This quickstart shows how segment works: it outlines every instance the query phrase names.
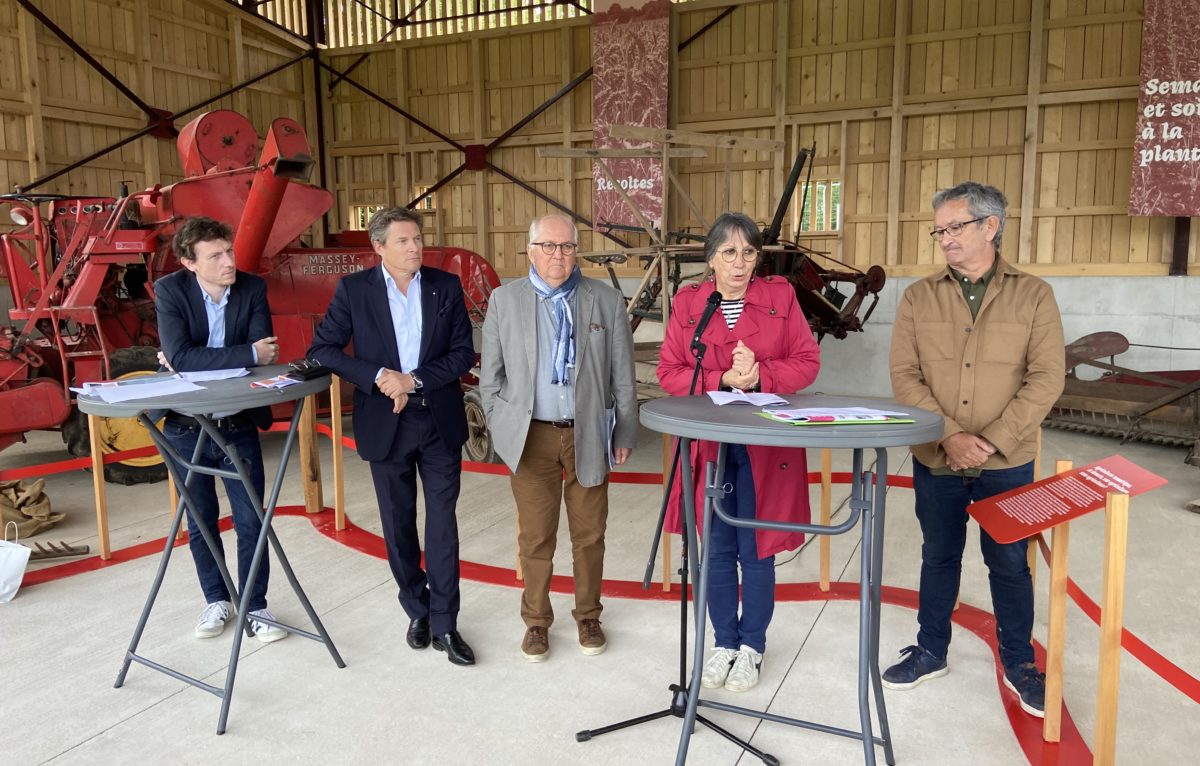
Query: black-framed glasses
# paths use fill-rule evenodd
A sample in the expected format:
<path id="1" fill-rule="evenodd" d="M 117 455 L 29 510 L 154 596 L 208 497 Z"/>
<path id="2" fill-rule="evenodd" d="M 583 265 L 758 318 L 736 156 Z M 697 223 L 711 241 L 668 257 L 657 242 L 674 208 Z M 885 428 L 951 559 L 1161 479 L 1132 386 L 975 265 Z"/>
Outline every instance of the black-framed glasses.
<path id="1" fill-rule="evenodd" d="M 549 242 L 533 242 L 529 244 L 538 246 L 545 255 L 550 256 L 554 254 L 556 250 L 560 251 L 566 258 L 574 255 L 578 247 L 576 243 L 570 242 L 561 243 Z"/>
<path id="2" fill-rule="evenodd" d="M 932 229 L 929 233 L 932 238 L 936 241 L 941 241 L 944 236 L 948 235 L 953 238 L 957 238 L 961 234 L 967 225 L 984 221 L 991 216 L 983 216 L 965 222 L 953 223 L 945 227 Z"/>
<path id="3" fill-rule="evenodd" d="M 759 254 L 758 250 L 751 248 L 747 248 L 739 252 L 736 248 L 731 247 L 720 250 L 716 253 L 724 263 L 732 264 L 735 260 L 739 258 L 746 263 L 753 264 L 757 261 Z"/>

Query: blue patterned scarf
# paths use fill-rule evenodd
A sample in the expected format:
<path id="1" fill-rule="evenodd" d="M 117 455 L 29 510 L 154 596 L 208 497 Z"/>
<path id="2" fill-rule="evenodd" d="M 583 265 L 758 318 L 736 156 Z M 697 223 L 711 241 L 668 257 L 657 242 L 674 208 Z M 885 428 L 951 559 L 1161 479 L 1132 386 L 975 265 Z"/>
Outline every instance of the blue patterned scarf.
<path id="1" fill-rule="evenodd" d="M 568 279 L 556 288 L 551 288 L 537 273 L 532 263 L 529 270 L 529 278 L 532 286 L 541 297 L 550 299 L 553 303 L 555 326 L 552 384 L 565 386 L 570 384 L 570 371 L 575 365 L 575 342 L 572 304 L 576 287 L 582 277 L 580 268 L 576 265 Z"/>

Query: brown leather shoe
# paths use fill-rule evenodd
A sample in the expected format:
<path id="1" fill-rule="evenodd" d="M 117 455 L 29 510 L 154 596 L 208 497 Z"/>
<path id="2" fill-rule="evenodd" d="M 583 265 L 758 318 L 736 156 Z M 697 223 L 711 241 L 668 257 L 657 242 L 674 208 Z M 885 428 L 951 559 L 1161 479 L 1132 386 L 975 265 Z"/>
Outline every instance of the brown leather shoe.
<path id="1" fill-rule="evenodd" d="M 539 625 L 528 627 L 521 645 L 521 650 L 525 659 L 530 662 L 541 662 L 547 660 L 549 653 L 548 629 Z"/>
<path id="2" fill-rule="evenodd" d="M 607 645 L 605 636 L 599 619 L 590 618 L 580 620 L 578 624 L 578 631 L 580 650 L 585 655 L 597 655 L 605 651 Z"/>

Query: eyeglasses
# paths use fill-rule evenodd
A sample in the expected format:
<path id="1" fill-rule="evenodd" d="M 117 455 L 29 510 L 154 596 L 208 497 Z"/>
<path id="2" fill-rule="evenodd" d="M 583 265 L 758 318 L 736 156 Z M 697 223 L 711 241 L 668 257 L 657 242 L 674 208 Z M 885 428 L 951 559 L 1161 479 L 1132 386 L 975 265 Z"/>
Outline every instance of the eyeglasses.
<path id="1" fill-rule="evenodd" d="M 929 233 L 934 240 L 939 242 L 947 235 L 953 238 L 957 238 L 961 234 L 967 225 L 980 222 L 985 220 L 990 216 L 985 216 L 959 223 L 953 223 L 945 227 L 932 229 Z"/>
<path id="2" fill-rule="evenodd" d="M 548 256 L 553 255 L 557 249 L 566 257 L 574 255 L 577 249 L 577 244 L 570 242 L 563 243 L 547 242 L 532 242 L 529 244 L 539 246 L 544 254 Z"/>
<path id="3" fill-rule="evenodd" d="M 732 263 L 739 258 L 744 262 L 751 264 L 755 263 L 760 253 L 755 248 L 746 248 L 740 252 L 734 248 L 727 248 L 716 252 L 724 263 Z"/>

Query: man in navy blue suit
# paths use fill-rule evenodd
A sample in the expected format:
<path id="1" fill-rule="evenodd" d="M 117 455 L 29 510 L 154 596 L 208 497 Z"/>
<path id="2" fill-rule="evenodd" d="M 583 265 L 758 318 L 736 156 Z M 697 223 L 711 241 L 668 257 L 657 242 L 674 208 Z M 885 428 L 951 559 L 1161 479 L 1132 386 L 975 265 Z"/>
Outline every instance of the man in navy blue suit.
<path id="1" fill-rule="evenodd" d="M 154 282 L 161 358 L 170 369 L 181 372 L 227 369 L 273 364 L 279 356 L 263 279 L 236 269 L 230 226 L 209 218 L 195 217 L 186 220 L 177 230 L 171 247 L 184 268 Z M 235 611 L 218 564 L 196 525 L 203 523 L 223 557 L 223 548 L 217 526 L 219 511 L 213 475 L 196 474 L 188 487 L 193 503 L 188 512 L 189 545 L 207 604 L 194 631 L 196 638 L 218 637 Z M 264 490 L 264 470 L 257 428 L 268 428 L 272 418 L 268 407 L 239 412 L 213 413 L 216 429 L 246 463 L 260 501 Z M 244 588 L 261 527 L 259 513 L 240 480 L 225 479 L 237 541 L 239 586 Z M 275 619 L 267 607 L 268 560 L 264 557 L 247 607 L 251 628 L 263 643 L 285 638 L 288 632 L 272 623 Z M 165 437 L 180 455 L 191 460 L 201 431 L 194 419 L 168 410 L 162 428 Z M 228 458 L 210 438 L 197 463 L 213 468 Z"/>
<path id="2" fill-rule="evenodd" d="M 390 567 L 399 587 L 399 600 L 410 620 L 406 641 L 415 650 L 432 645 L 456 665 L 474 665 L 474 653 L 456 629 L 459 606 L 459 541 L 455 512 L 460 489 L 461 449 L 468 435 L 459 378 L 473 367 L 475 355 L 462 287 L 456 276 L 422 265 L 421 215 L 409 209 L 393 207 L 377 211 L 368 222 L 368 233 L 382 265 L 342 278 L 307 355 L 355 385 L 353 423 L 358 452 L 369 463 L 378 501 Z M 421 552 L 416 525 L 416 475 L 419 471 L 424 494 L 426 571 L 421 568 Z M 343 350 L 353 340 L 353 357 Z"/>

